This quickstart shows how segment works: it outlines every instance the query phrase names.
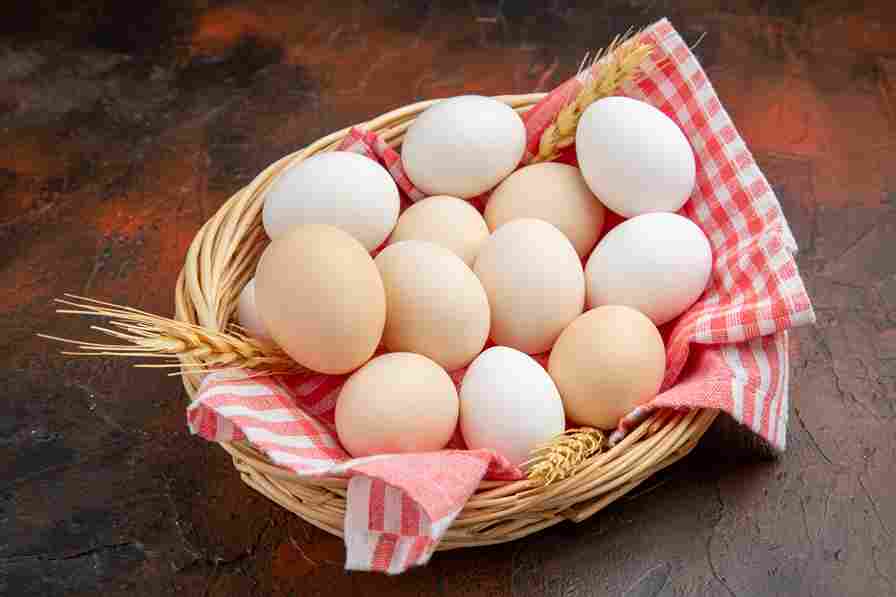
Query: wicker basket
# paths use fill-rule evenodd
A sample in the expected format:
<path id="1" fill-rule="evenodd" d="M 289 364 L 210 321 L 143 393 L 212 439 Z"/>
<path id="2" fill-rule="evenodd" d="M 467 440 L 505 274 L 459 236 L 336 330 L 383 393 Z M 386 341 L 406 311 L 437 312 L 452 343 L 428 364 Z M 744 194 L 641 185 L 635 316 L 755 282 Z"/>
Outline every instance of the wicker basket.
<path id="1" fill-rule="evenodd" d="M 612 449 L 589 458 L 571 477 L 547 486 L 528 480 L 509 482 L 483 481 L 445 535 L 438 549 L 480 546 L 514 540 L 566 520 L 582 521 L 635 488 L 653 474 L 690 453 L 717 415 L 717 410 L 695 410 L 687 412 L 658 411 Z M 285 168 L 318 153 L 335 149 L 350 129 L 345 129 L 331 134 L 269 166 L 247 186 L 230 198 L 200 230 L 190 247 L 176 287 L 176 319 L 218 330 L 225 328 L 233 312 L 238 293 L 251 276 L 266 241 L 260 218 L 264 197 L 273 179 Z M 321 529 L 342 537 L 346 503 L 347 479 L 337 478 L 302 478 L 274 464 L 246 443 L 220 443 L 231 455 L 244 483 Z M 393 147 L 399 146 L 410 123 L 435 100 L 413 104 L 387 113 L 359 126 L 378 133 Z M 495 97 L 522 113 L 543 97 L 544 93 Z M 187 392 L 193 397 L 201 380 L 201 374 L 186 373 L 183 377 Z M 194 364 L 183 357 L 184 364 Z"/>

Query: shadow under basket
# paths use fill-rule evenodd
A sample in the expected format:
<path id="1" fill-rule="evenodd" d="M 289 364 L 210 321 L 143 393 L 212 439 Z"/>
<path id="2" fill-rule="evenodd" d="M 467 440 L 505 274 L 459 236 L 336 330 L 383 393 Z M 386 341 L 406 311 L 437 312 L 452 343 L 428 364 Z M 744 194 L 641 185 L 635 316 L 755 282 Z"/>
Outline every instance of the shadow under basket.
<path id="1" fill-rule="evenodd" d="M 634 489 L 652 475 L 689 454 L 719 413 L 715 410 L 697 409 L 686 412 L 659 410 L 612 448 L 589 458 L 568 477 L 547 485 L 535 480 L 506 481 L 483 481 L 445 534 L 438 550 L 479 546 L 515 540 L 565 520 L 580 522 Z M 231 197 L 199 231 L 190 247 L 176 286 L 176 319 L 216 330 L 226 329 L 241 289 L 251 277 L 267 239 L 260 222 L 265 192 L 279 172 L 315 154 L 336 149 L 351 127 L 331 134 L 269 166 L 247 186 Z M 300 478 L 290 471 L 276 465 L 246 442 L 221 442 L 221 446 L 230 453 L 244 483 L 319 528 L 342 537 L 346 506 L 347 478 Z M 377 133 L 394 148 L 399 146 L 410 123 L 437 99 L 399 108 L 358 126 Z M 495 97 L 522 113 L 539 101 L 544 93 Z M 203 375 L 186 371 L 182 377 L 189 396 L 195 396 Z M 197 364 L 185 356 L 180 358 L 184 366 Z"/>

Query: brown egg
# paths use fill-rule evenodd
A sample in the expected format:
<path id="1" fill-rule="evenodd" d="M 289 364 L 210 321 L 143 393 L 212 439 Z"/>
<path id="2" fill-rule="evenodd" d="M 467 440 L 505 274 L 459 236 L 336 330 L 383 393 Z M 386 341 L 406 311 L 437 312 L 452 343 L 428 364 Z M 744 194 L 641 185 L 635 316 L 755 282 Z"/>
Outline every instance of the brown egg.
<path id="1" fill-rule="evenodd" d="M 469 202 L 458 198 L 443 195 L 426 198 L 409 207 L 399 218 L 390 238 L 390 244 L 408 240 L 419 240 L 432 242 L 448 249 L 460 257 L 468 266 L 472 266 L 481 244 L 489 236 L 489 230 L 482 216 Z"/>
<path id="2" fill-rule="evenodd" d="M 452 437 L 458 421 L 459 401 L 455 385 L 449 375 L 433 361 L 423 356 L 410 353 L 390 353 L 376 357 L 350 376 L 338 396 L 335 412 L 335 424 L 341 444 L 354 458 L 376 454 L 432 451 L 442 449 Z"/>
<path id="3" fill-rule="evenodd" d="M 483 348 L 488 336 L 490 324 L 490 311 L 487 297 L 479 280 L 460 258 L 447 249 L 430 242 L 411 240 L 390 245 L 377 256 L 375 263 L 381 274 L 386 294 L 387 312 L 383 343 L 389 350 L 413 352 L 427 356 L 450 372 L 468 364 Z"/>
<path id="4" fill-rule="evenodd" d="M 584 275 L 581 262 L 569 240 L 554 226 L 542 220 L 530 219 L 518 219 L 503 225 L 491 235 L 483 245 L 473 269 L 486 291 L 492 314 L 491 336 L 496 344 L 510 347 L 529 354 L 536 354 L 549 350 L 564 328 L 583 312 L 585 295 Z"/>
<path id="5" fill-rule="evenodd" d="M 666 358 L 662 337 L 650 319 L 638 311 L 624 306 L 602 306 L 584 313 L 569 325 L 557 339 L 549 359 L 548 371 L 559 389 L 567 417 L 578 424 L 607 429 L 616 427 L 619 419 L 638 406 L 654 398 L 658 391 L 664 375 Z"/>
<path id="6" fill-rule="evenodd" d="M 364 247 L 347 233 L 332 226 L 308 225 L 295 227 L 272 242 L 263 253 L 256 272 L 256 302 L 261 319 L 276 343 L 299 364 L 318 372 L 330 374 L 346 373 L 360 366 L 372 356 L 381 339 L 385 320 L 385 292 L 376 266 Z"/>
<path id="7" fill-rule="evenodd" d="M 485 210 L 485 218 L 490 230 L 494 231 L 506 222 L 521 218 L 534 218 L 544 220 L 554 225 L 570 240 L 580 258 L 586 257 L 594 248 L 604 223 L 605 208 L 589 189 L 578 168 L 564 164 L 550 162 L 531 165 L 520 169 L 508 177 L 493 191 Z"/>

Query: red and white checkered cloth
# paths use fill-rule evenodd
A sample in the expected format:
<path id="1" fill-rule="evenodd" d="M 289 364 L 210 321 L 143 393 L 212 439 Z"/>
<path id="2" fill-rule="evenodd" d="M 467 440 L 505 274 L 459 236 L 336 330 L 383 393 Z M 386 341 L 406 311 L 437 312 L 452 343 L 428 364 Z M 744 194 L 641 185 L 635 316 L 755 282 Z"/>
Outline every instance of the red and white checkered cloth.
<path id="1" fill-rule="evenodd" d="M 700 300 L 678 319 L 662 327 L 667 349 L 667 371 L 660 395 L 622 420 L 611 441 L 617 441 L 656 408 L 720 408 L 767 440 L 776 450 L 785 448 L 788 413 L 788 328 L 814 322 L 814 314 L 792 255 L 797 247 L 774 194 L 720 103 L 702 68 L 668 20 L 661 20 L 645 31 L 657 46 L 644 77 L 624 87 L 620 93 L 652 103 L 676 121 L 692 144 L 697 162 L 697 186 L 682 212 L 702 227 L 713 247 L 714 267 L 709 287 Z M 244 375 L 217 373 L 207 376 L 196 400 L 187 408 L 190 430 L 211 441 L 248 440 L 275 462 L 304 476 L 344 475 L 349 477 L 345 531 L 347 568 L 397 573 L 428 561 L 440 538 L 483 478 L 517 479 L 521 473 L 499 456 L 484 450 L 466 451 L 458 435 L 449 449 L 433 453 L 377 456 L 351 460 L 338 443 L 333 426 L 335 400 L 345 376 L 248 378 Z M 399 155 L 375 134 L 354 129 L 340 147 L 378 159 L 392 174 L 408 200 L 417 200 L 423 196 L 404 175 Z M 582 84 L 582 75 L 564 83 L 524 115 L 528 134 L 527 159 L 536 151 L 543 130 Z M 572 148 L 561 159 L 575 162 Z M 451 375 L 459 383 L 464 371 Z"/>

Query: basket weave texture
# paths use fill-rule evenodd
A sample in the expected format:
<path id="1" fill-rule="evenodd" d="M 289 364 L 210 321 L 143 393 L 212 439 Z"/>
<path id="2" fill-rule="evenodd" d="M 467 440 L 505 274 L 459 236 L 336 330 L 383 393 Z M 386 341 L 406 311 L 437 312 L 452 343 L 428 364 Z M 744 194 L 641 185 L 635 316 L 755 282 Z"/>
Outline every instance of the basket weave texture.
<path id="1" fill-rule="evenodd" d="M 587 460 L 570 477 L 546 486 L 537 481 L 483 481 L 446 533 L 438 549 L 478 546 L 514 540 L 566 520 L 582 521 L 629 492 L 653 474 L 689 454 L 718 414 L 715 410 L 697 409 L 686 412 L 659 410 L 612 448 Z M 269 166 L 244 188 L 231 197 L 199 231 L 191 245 L 176 286 L 176 319 L 216 330 L 226 329 L 241 289 L 252 276 L 267 239 L 261 225 L 261 212 L 266 192 L 280 171 L 318 153 L 334 150 L 352 127 L 333 133 Z M 230 453 L 244 483 L 321 529 L 342 537 L 346 505 L 347 478 L 302 478 L 274 464 L 246 443 L 223 441 L 220 445 Z M 399 108 L 357 126 L 376 133 L 392 146 L 398 148 L 408 127 L 435 99 Z M 495 97 L 522 113 L 539 101 L 544 93 Z M 189 396 L 195 396 L 203 374 L 184 372 L 183 381 Z M 180 358 L 185 365 L 198 364 L 185 357 Z"/>

